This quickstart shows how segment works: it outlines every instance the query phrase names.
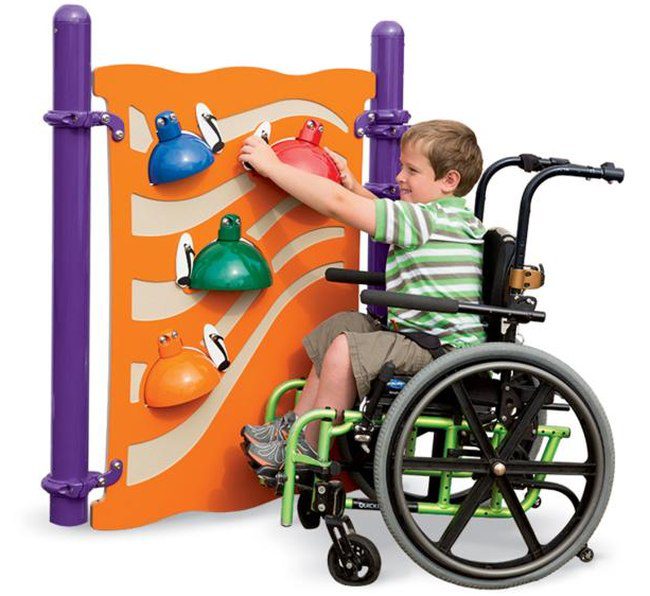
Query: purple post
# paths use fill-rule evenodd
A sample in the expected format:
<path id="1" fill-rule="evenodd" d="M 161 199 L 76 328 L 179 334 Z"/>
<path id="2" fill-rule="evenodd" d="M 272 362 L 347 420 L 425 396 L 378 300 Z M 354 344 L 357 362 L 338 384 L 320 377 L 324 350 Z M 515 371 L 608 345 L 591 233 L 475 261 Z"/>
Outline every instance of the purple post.
<path id="1" fill-rule="evenodd" d="M 371 111 L 388 110 L 402 111 L 403 105 L 404 47 L 404 31 L 398 23 L 393 21 L 381 21 L 372 30 L 372 50 L 371 67 L 376 76 L 376 96 L 371 102 Z M 392 185 L 399 170 L 400 138 L 378 138 L 370 136 L 370 145 L 369 184 Z M 369 239 L 368 252 L 368 271 L 384 272 L 388 248 L 386 244 L 375 242 Z M 370 306 L 368 310 L 379 316 L 385 316 L 386 308 Z"/>
<path id="2" fill-rule="evenodd" d="M 46 479 L 50 485 L 74 485 L 88 481 L 88 424 L 89 295 L 90 173 L 90 128 L 53 127 L 53 306 L 52 349 L 52 439 L 51 473 Z M 89 112 L 91 97 L 91 65 L 90 61 L 91 21 L 88 13 L 82 6 L 64 5 L 54 15 L 54 110 Z M 86 523 L 88 516 L 87 496 L 73 496 L 63 491 L 50 491 L 50 521 L 58 525 L 71 526 Z"/>

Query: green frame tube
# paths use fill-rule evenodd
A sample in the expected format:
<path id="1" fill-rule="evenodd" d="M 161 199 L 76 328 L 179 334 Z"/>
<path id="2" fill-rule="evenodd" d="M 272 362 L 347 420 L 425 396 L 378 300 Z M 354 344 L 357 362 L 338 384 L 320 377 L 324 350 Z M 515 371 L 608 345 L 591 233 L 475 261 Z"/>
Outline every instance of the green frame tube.
<path id="1" fill-rule="evenodd" d="M 287 441 L 281 509 L 281 525 L 287 527 L 292 525 L 295 495 L 296 465 L 301 463 L 326 469 L 333 463 L 329 460 L 332 439 L 350 432 L 363 417 L 360 411 L 344 410 L 342 423 L 335 426 L 336 410 L 329 408 L 310 411 L 298 418 L 291 428 Z M 471 472 L 450 472 L 411 470 L 404 470 L 403 475 L 426 476 L 441 475 L 440 490 L 437 503 L 417 502 L 417 512 L 422 514 L 441 515 L 454 515 L 460 506 L 451 502 L 453 478 L 467 478 L 472 476 Z M 415 429 L 445 430 L 444 458 L 450 450 L 457 447 L 459 432 L 470 430 L 467 421 L 457 425 L 452 418 L 432 416 L 419 416 L 415 422 Z M 553 461 L 562 439 L 570 437 L 572 429 L 562 426 L 539 425 L 535 435 L 547 438 L 540 462 L 548 463 Z M 307 425 L 316 421 L 321 421 L 318 443 L 318 460 L 301 454 L 296 450 L 300 434 Z M 511 518 L 511 512 L 503 506 L 503 497 L 495 487 L 492 492 L 490 505 L 478 508 L 473 516 L 492 518 Z M 273 420 L 280 399 L 287 391 L 302 389 L 306 381 L 299 379 L 285 382 L 275 389 L 267 405 L 266 421 Z M 521 504 L 525 511 L 529 510 L 538 499 L 541 489 L 533 488 L 528 490 Z M 502 424 L 496 424 L 490 441 L 496 449 L 509 432 Z M 415 438 L 409 441 L 408 451 L 413 455 L 415 448 Z M 544 481 L 546 474 L 535 474 L 534 481 Z M 348 498 L 345 502 L 346 508 L 352 508 L 352 500 Z"/>

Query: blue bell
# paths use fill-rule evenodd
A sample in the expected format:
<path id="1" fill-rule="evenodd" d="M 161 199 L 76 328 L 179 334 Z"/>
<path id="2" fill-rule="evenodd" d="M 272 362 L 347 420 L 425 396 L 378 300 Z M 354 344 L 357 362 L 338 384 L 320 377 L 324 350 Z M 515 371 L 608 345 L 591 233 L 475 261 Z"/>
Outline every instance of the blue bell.
<path id="1" fill-rule="evenodd" d="M 157 115 L 155 121 L 159 143 L 154 147 L 149 162 L 148 172 L 150 183 L 157 184 L 171 182 L 185 178 L 202 171 L 209 167 L 214 161 L 213 155 L 207 144 L 198 137 L 186 132 L 182 132 L 175 113 L 170 111 L 164 111 Z"/>

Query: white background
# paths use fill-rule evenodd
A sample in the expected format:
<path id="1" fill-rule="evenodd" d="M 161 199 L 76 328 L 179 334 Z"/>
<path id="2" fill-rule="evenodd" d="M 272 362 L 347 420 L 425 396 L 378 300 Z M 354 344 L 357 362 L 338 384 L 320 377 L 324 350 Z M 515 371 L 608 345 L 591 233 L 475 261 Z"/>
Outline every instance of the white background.
<path id="1" fill-rule="evenodd" d="M 135 2 L 85 0 L 93 20 L 93 66 L 124 63 L 152 64 L 180 71 L 203 71 L 225 66 L 252 65 L 292 73 L 306 73 L 334 67 L 370 68 L 370 30 L 378 20 L 398 20 L 406 31 L 405 106 L 416 121 L 432 118 L 460 119 L 475 129 L 487 164 L 501 157 L 527 152 L 571 158 L 574 162 L 595 165 L 609 160 L 626 169 L 625 184 L 611 186 L 599 181 L 556 179 L 545 184 L 534 200 L 527 256 L 530 263 L 544 262 L 548 284 L 536 293 L 549 321 L 524 330 L 527 342 L 560 357 L 582 374 L 601 398 L 612 423 L 617 449 L 617 475 L 608 511 L 591 541 L 597 557 L 589 566 L 574 560 L 545 580 L 520 588 L 519 592 L 613 590 L 646 577 L 647 506 L 642 495 L 647 482 L 648 366 L 648 162 L 647 21 L 636 2 L 489 2 L 355 1 Z M 234 514 L 185 514 L 133 531 L 97 532 L 88 527 L 62 528 L 48 524 L 48 498 L 38 484 L 49 468 L 51 223 L 51 132 L 40 118 L 51 106 L 51 21 L 58 2 L 13 3 L 3 10 L 2 45 L 3 184 L 2 217 L 4 288 L 2 295 L 2 464 L 0 539 L 5 547 L 0 585 L 14 595 L 36 590 L 52 594 L 95 593 L 215 594 L 343 591 L 328 575 L 324 559 L 329 540 L 324 529 L 314 532 L 279 527 L 279 502 Z M 93 132 L 91 388 L 91 469 L 103 469 L 107 375 L 108 287 L 108 218 L 105 133 Z M 398 549 L 377 514 L 352 513 L 360 531 L 374 540 L 383 554 L 383 575 L 368 591 L 379 594 L 403 590 L 462 590 L 427 575 Z M 495 179 L 488 201 L 486 223 L 514 228 L 524 173 L 507 171 Z"/>

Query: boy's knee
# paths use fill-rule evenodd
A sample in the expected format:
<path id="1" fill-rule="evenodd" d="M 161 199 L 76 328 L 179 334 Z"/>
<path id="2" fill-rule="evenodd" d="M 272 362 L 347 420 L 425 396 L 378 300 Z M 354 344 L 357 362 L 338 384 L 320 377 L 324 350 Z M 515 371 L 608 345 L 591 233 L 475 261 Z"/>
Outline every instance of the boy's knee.
<path id="1" fill-rule="evenodd" d="M 340 333 L 342 334 L 337 335 L 332 342 L 328 351 L 331 351 L 333 356 L 335 356 L 341 359 L 349 359 L 349 345 L 347 337 L 345 333 Z"/>

